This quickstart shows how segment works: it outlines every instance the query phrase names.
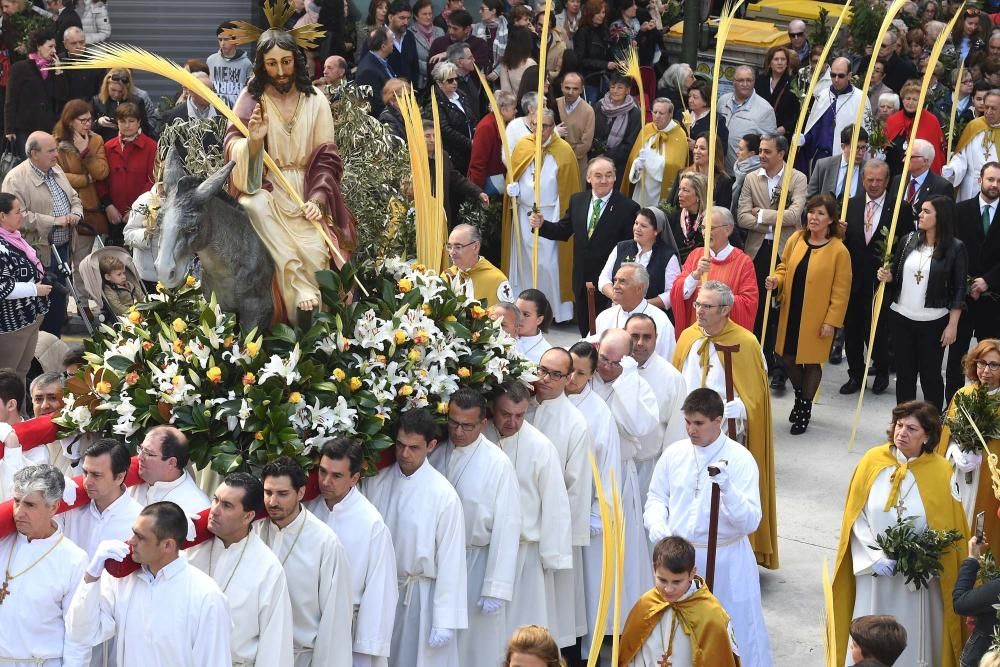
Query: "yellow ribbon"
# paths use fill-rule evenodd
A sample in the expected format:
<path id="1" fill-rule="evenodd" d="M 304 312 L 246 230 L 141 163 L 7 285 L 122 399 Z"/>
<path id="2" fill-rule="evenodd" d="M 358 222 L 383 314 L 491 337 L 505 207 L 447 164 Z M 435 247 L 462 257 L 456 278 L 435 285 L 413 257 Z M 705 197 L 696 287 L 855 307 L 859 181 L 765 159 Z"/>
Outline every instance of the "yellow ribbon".
<path id="1" fill-rule="evenodd" d="M 895 469 L 890 478 L 891 485 L 890 492 L 887 498 L 883 511 L 888 513 L 898 500 L 899 495 L 903 479 L 905 478 L 908 471 L 908 462 L 899 464 L 898 461 Z"/>
<path id="2" fill-rule="evenodd" d="M 698 352 L 699 360 L 701 371 L 701 387 L 705 387 L 707 383 L 707 377 L 710 366 L 710 346 L 712 343 L 712 337 L 703 331 L 703 338 L 699 339 L 704 341 Z"/>

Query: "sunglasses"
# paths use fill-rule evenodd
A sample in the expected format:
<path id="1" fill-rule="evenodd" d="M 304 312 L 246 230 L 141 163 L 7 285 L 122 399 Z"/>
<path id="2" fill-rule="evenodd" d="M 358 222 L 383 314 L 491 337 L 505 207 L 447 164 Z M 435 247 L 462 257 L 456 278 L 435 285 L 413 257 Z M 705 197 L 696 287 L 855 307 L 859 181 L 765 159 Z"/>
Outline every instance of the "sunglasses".
<path id="1" fill-rule="evenodd" d="M 118 75 L 112 75 L 110 78 L 111 81 L 127 84 L 130 83 L 130 77 L 126 76 Z"/>
<path id="2" fill-rule="evenodd" d="M 794 32 L 796 33 L 789 32 L 788 34 L 790 38 L 796 38 L 803 37 L 805 33 L 803 32 Z"/>
<path id="3" fill-rule="evenodd" d="M 445 83 L 455 83 L 459 80 L 458 79 L 457 77 L 453 77 L 444 80 Z"/>
<path id="4" fill-rule="evenodd" d="M 831 72 L 830 76 L 834 79 L 838 79 L 842 78 L 844 79 L 849 78 L 849 75 L 845 73 L 835 73 Z"/>

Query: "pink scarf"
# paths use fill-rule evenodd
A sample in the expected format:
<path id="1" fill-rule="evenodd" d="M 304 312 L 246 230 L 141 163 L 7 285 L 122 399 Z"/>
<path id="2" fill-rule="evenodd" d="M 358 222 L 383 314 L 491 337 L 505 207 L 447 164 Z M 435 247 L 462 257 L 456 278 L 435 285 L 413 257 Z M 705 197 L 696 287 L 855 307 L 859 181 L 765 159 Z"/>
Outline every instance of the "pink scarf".
<path id="1" fill-rule="evenodd" d="M 22 251 L 25 256 L 33 263 L 40 273 L 44 274 L 44 268 L 37 255 L 35 250 L 24 238 L 19 231 L 10 231 L 0 227 L 0 238 L 16 248 Z"/>
<path id="2" fill-rule="evenodd" d="M 41 76 L 45 81 L 49 74 L 49 69 L 51 64 L 35 52 L 29 54 L 29 58 L 35 63 L 39 70 Z"/>

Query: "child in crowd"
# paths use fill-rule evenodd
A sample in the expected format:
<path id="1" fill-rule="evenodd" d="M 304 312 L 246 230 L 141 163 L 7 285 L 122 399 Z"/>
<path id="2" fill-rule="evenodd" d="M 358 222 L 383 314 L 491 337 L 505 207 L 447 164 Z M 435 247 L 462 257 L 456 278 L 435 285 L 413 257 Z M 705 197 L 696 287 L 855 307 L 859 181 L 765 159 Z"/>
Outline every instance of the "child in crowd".
<path id="1" fill-rule="evenodd" d="M 850 632 L 851 641 L 849 647 L 852 661 L 854 665 L 869 664 L 866 660 L 873 660 L 887 667 L 891 667 L 906 648 L 907 636 L 905 628 L 891 615 L 869 615 L 856 618 L 852 621 Z"/>
<path id="2" fill-rule="evenodd" d="M 137 287 L 128 280 L 124 264 L 119 258 L 112 256 L 105 256 L 99 260 L 99 269 L 103 278 L 102 292 L 108 305 L 115 316 L 124 315 L 137 301 L 141 300 L 141 294 Z"/>

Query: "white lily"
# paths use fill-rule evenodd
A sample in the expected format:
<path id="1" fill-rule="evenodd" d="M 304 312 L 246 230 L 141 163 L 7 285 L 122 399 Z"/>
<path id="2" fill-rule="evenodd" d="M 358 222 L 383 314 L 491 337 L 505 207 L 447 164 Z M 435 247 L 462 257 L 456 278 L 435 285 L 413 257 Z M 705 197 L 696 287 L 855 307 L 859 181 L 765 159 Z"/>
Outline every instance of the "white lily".
<path id="1" fill-rule="evenodd" d="M 301 375 L 296 369 L 298 363 L 301 356 L 301 351 L 298 345 L 296 344 L 287 360 L 283 359 L 277 355 L 272 355 L 267 363 L 262 367 L 258 382 L 262 384 L 268 379 L 272 377 L 278 377 L 284 379 L 287 386 L 291 386 L 295 382 L 301 379 Z"/>

